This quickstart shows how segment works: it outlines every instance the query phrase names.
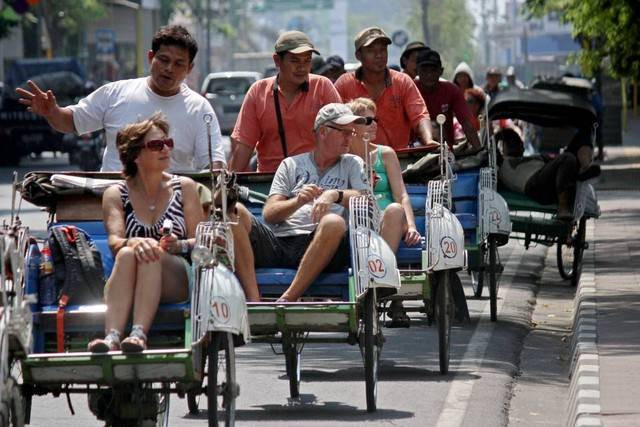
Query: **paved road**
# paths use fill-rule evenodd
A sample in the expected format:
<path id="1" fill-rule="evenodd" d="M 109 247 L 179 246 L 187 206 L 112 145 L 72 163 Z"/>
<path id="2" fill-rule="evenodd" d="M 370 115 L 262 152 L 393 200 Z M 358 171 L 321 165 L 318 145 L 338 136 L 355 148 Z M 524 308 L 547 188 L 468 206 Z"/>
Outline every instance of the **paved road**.
<path id="1" fill-rule="evenodd" d="M 357 347 L 345 345 L 308 345 L 303 352 L 301 398 L 292 402 L 288 397 L 288 382 L 284 374 L 284 357 L 273 354 L 269 346 L 252 344 L 238 350 L 237 371 L 241 388 L 237 416 L 239 425 L 334 426 L 365 422 L 371 425 L 435 426 L 501 426 L 507 424 L 509 406 L 523 342 L 527 333 L 537 285 L 547 251 L 542 246 L 525 251 L 519 243 L 511 243 L 499 252 L 506 266 L 499 293 L 499 322 L 490 323 L 488 299 L 468 299 L 472 323 L 455 324 L 453 330 L 451 375 L 441 376 L 438 372 L 437 329 L 429 326 L 421 315 L 414 314 L 411 329 L 383 329 L 387 339 L 382 353 L 378 390 L 378 411 L 372 414 L 366 413 L 364 375 L 361 356 Z M 32 426 L 64 425 L 69 427 L 101 425 L 88 411 L 85 395 L 75 395 L 71 398 L 76 413 L 73 417 L 67 408 L 65 397 L 35 397 L 33 403 Z M 187 415 L 186 401 L 173 397 L 171 405 L 171 426 L 203 425 L 206 419 L 206 410 L 195 416 Z M 45 216 L 34 207 L 23 203 L 22 219 L 35 230 L 43 230 Z M 44 159 L 24 166 L 20 171 L 45 168 L 68 169 L 66 163 L 53 159 Z M 0 169 L 0 207 L 8 206 L 8 169 Z M 472 293 L 464 276 L 467 295 Z"/>

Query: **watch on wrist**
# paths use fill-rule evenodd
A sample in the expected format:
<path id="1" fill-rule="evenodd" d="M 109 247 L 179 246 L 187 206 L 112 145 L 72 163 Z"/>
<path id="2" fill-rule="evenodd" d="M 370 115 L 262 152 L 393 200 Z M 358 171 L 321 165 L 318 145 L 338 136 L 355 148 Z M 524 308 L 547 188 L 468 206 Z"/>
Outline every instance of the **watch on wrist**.
<path id="1" fill-rule="evenodd" d="M 344 193 L 342 190 L 337 190 L 338 196 L 337 200 L 333 203 L 339 204 L 341 203 L 343 199 Z"/>

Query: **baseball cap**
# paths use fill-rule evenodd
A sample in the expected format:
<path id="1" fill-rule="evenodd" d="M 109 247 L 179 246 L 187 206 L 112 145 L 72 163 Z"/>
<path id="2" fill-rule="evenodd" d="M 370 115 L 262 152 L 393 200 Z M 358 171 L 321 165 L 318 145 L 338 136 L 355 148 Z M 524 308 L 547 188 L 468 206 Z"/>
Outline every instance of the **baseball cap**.
<path id="1" fill-rule="evenodd" d="M 509 66 L 506 71 L 506 76 L 515 76 L 515 70 L 513 66 Z"/>
<path id="2" fill-rule="evenodd" d="M 498 76 L 502 75 L 501 71 L 496 67 L 491 67 L 487 69 L 486 75 L 498 75 Z"/>
<path id="3" fill-rule="evenodd" d="M 286 31 L 279 36 L 275 44 L 275 52 L 278 53 L 289 52 L 297 54 L 311 51 L 319 55 L 320 54 L 314 47 L 307 35 L 299 31 Z"/>
<path id="4" fill-rule="evenodd" d="M 428 48 L 423 42 L 419 41 L 414 41 L 409 43 L 408 43 L 405 48 L 401 55 L 400 60 L 400 64 L 404 69 L 404 64 L 407 58 L 412 52 L 417 50 L 428 49 Z"/>
<path id="5" fill-rule="evenodd" d="M 344 62 L 339 55 L 333 55 L 324 60 L 314 62 L 312 59 L 312 73 L 321 75 L 326 72 L 333 69 L 344 69 Z M 317 57 L 312 58 L 315 60 Z"/>
<path id="6" fill-rule="evenodd" d="M 437 51 L 430 49 L 425 49 L 418 52 L 418 56 L 417 57 L 416 62 L 418 66 L 425 65 L 430 65 L 438 67 L 442 67 L 441 59 L 439 54 Z"/>
<path id="7" fill-rule="evenodd" d="M 378 39 L 384 39 L 387 45 L 392 43 L 391 39 L 387 35 L 381 28 L 377 27 L 370 27 L 362 30 L 356 35 L 355 40 L 355 50 L 357 51 L 363 47 L 368 46 Z"/>
<path id="8" fill-rule="evenodd" d="M 367 120 L 361 116 L 354 115 L 350 108 L 344 104 L 338 103 L 331 103 L 323 106 L 319 111 L 316 116 L 313 129 L 315 130 L 329 122 L 340 125 L 344 125 L 355 122 L 362 125 Z"/>

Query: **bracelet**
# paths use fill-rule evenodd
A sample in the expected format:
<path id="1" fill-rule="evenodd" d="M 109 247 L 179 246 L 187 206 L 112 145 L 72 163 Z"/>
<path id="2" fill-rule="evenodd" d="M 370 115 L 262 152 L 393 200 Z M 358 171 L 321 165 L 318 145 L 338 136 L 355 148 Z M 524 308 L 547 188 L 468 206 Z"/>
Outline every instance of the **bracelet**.
<path id="1" fill-rule="evenodd" d="M 343 199 L 344 193 L 342 190 L 337 190 L 338 196 L 337 200 L 333 203 L 339 204 L 341 203 Z"/>
<path id="2" fill-rule="evenodd" d="M 181 240 L 179 241 L 180 245 L 180 250 L 181 254 L 188 254 L 189 252 L 190 246 L 187 240 Z"/>

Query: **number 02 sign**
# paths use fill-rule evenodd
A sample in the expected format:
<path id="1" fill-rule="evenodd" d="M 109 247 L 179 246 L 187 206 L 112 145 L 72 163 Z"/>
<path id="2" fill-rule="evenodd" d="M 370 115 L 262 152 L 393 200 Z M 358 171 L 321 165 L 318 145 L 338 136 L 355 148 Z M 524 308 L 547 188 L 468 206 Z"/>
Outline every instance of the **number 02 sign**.
<path id="1" fill-rule="evenodd" d="M 368 266 L 369 272 L 373 277 L 380 278 L 384 277 L 387 273 L 386 266 L 384 260 L 380 256 L 376 255 L 370 255 L 368 258 Z"/>

